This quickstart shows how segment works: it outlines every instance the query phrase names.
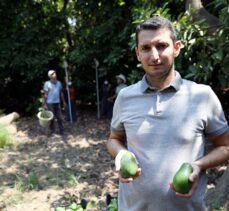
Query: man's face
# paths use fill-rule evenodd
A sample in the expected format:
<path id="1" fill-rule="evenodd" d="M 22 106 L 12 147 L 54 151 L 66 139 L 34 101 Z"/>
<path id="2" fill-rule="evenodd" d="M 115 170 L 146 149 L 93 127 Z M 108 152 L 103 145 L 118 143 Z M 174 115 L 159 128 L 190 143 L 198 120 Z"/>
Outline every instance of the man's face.
<path id="1" fill-rule="evenodd" d="M 144 70 L 149 77 L 154 79 L 158 79 L 166 77 L 174 68 L 174 58 L 179 55 L 181 45 L 180 41 L 173 42 L 169 29 L 165 28 L 155 30 L 144 30 L 138 33 L 138 45 L 136 49 L 136 54 L 138 59 L 141 63 Z"/>
<path id="2" fill-rule="evenodd" d="M 117 83 L 118 84 L 122 84 L 123 82 L 123 80 L 119 78 L 116 79 Z"/>
<path id="3" fill-rule="evenodd" d="M 50 77 L 51 80 L 56 80 L 57 77 L 55 72 L 51 74 Z"/>

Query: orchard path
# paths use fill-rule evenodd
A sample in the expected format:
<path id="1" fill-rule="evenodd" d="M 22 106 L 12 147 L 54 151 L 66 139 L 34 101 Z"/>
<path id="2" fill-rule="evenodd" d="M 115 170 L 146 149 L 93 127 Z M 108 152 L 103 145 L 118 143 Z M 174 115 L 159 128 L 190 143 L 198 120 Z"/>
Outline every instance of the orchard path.
<path id="1" fill-rule="evenodd" d="M 49 137 L 46 129 L 39 126 L 38 121 L 36 117 L 28 118 L 20 118 L 16 124 L 18 131 L 13 140 L 13 146 L 8 149 L 4 149 L 0 150 L 0 211 L 45 211 L 54 210 L 54 207 L 71 203 L 73 201 L 79 202 L 83 199 L 95 202 L 96 208 L 91 210 L 102 211 L 106 211 L 106 194 L 109 193 L 113 196 L 117 196 L 118 181 L 117 176 L 113 173 L 114 165 L 112 158 L 107 152 L 105 144 L 109 134 L 110 119 L 97 120 L 95 112 L 90 110 L 82 110 L 78 115 L 77 121 L 73 123 L 63 122 L 67 133 L 63 136 L 56 135 Z M 216 199 L 214 191 L 215 187 L 208 191 L 212 193 L 208 195 L 208 202 L 212 205 L 214 202 L 214 207 L 224 205 L 228 205 L 229 187 L 224 194 L 222 199 Z M 220 168 L 213 170 L 209 172 L 209 180 L 212 188 L 217 184 L 218 179 L 226 169 L 226 164 Z M 28 181 L 31 175 L 36 175 L 39 181 L 37 186 L 28 191 L 21 191 L 28 187 L 21 181 Z M 228 178 L 225 184 L 229 185 Z"/>
<path id="2" fill-rule="evenodd" d="M 49 138 L 47 129 L 40 127 L 38 121 L 35 117 L 31 118 L 20 118 L 17 124 L 18 131 L 13 140 L 13 146 L 9 149 L 0 150 L 0 156 L 1 160 L 0 167 L 0 210 L 11 211 L 32 211 L 30 210 L 43 211 L 54 210 L 53 208 L 57 206 L 66 204 L 70 201 L 75 201 L 79 202 L 83 199 L 90 201 L 95 201 L 97 208 L 94 210 L 105 210 L 106 206 L 105 202 L 107 192 L 116 197 L 117 191 L 117 178 L 113 173 L 113 169 L 114 165 L 111 157 L 107 152 L 105 143 L 109 134 L 109 128 L 110 120 L 106 119 L 102 120 L 97 120 L 95 112 L 91 111 L 86 112 L 82 111 L 78 116 L 78 120 L 72 123 L 64 122 L 66 132 L 64 136 L 54 135 Z M 35 174 L 39 179 L 39 183 L 38 187 L 32 190 L 24 192 L 20 191 L 20 178 L 27 179 L 31 174 Z"/>

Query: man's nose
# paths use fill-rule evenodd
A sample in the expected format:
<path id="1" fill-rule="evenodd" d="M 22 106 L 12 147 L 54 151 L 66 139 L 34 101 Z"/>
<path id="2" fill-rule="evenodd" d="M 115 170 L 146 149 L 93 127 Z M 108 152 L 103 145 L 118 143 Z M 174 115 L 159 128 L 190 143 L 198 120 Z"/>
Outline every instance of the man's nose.
<path id="1" fill-rule="evenodd" d="M 157 61 L 159 58 L 159 54 L 158 50 L 154 47 L 152 47 L 151 52 L 151 58 L 153 61 Z"/>

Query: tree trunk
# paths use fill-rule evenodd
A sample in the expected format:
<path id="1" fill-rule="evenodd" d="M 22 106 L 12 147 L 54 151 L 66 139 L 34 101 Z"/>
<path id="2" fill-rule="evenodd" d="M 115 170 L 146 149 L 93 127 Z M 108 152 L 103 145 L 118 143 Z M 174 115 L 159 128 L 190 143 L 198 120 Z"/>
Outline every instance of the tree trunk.
<path id="1" fill-rule="evenodd" d="M 209 26 L 208 32 L 211 33 L 215 32 L 220 26 L 220 22 L 218 18 L 211 14 L 204 8 L 202 3 L 201 0 L 186 0 L 185 5 L 185 9 L 188 14 L 196 21 L 201 19 L 205 19 Z M 229 52 L 229 46 L 225 46 L 226 51 Z M 229 67 L 225 68 L 227 69 L 227 76 L 229 76 Z"/>
<path id="2" fill-rule="evenodd" d="M 185 4 L 185 8 L 186 10 L 193 18 L 195 20 L 205 19 L 209 26 L 209 32 L 213 32 L 218 29 L 218 28 L 220 25 L 219 19 L 213 15 L 208 12 L 203 6 L 201 0 L 186 0 Z"/>
<path id="3" fill-rule="evenodd" d="M 4 116 L 0 117 L 0 124 L 7 125 L 8 125 L 17 120 L 20 116 L 17 112 L 13 112 L 9 114 Z"/>

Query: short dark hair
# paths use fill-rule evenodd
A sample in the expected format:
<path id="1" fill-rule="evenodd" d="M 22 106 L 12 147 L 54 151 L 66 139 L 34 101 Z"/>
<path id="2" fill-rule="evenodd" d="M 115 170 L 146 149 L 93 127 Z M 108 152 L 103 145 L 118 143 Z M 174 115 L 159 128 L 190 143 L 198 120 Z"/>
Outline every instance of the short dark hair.
<path id="1" fill-rule="evenodd" d="M 160 29 L 165 28 L 169 29 L 171 33 L 171 38 L 173 41 L 174 43 L 177 39 L 176 33 L 175 29 L 172 24 L 169 20 L 161 16 L 157 15 L 156 15 L 152 17 L 143 22 L 136 27 L 136 35 L 135 33 L 136 39 L 136 48 L 138 45 L 138 36 L 141 31 L 146 30 L 156 30 Z"/>

